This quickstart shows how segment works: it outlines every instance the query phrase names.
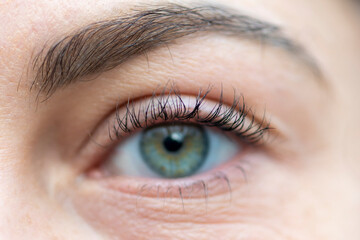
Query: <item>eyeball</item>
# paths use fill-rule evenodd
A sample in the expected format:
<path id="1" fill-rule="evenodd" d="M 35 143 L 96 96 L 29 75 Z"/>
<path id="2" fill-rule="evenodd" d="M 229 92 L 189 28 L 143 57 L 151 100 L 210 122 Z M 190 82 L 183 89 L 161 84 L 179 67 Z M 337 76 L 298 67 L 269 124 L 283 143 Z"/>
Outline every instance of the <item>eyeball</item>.
<path id="1" fill-rule="evenodd" d="M 182 178 L 209 171 L 222 164 L 232 159 L 241 149 L 241 145 L 230 138 L 224 133 L 214 130 L 209 127 L 204 127 L 200 125 L 179 123 L 174 123 L 165 125 L 158 125 L 150 127 L 127 138 L 117 146 L 112 154 L 104 165 L 106 171 L 113 175 L 123 175 L 150 178 Z"/>

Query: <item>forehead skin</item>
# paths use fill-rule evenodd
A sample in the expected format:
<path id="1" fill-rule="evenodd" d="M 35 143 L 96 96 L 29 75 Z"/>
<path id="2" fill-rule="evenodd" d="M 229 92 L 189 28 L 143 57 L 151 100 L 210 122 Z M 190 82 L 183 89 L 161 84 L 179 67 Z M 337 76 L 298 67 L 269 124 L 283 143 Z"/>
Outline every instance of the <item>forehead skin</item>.
<path id="1" fill-rule="evenodd" d="M 0 4 L 0 158 L 0 233 L 11 237 L 11 233 L 20 232 L 20 226 L 30 226 L 21 230 L 26 236 L 35 236 L 34 239 L 50 239 L 57 235 L 59 231 L 65 239 L 70 239 L 80 233 L 78 220 L 69 219 L 58 223 L 56 219 L 67 218 L 60 212 L 53 212 L 55 219 L 49 219 L 48 216 L 53 206 L 42 206 L 32 200 L 32 193 L 16 180 L 19 173 L 12 171 L 16 164 L 21 164 L 23 159 L 28 159 L 29 152 L 23 144 L 26 140 L 27 133 L 31 132 L 29 123 L 40 113 L 33 110 L 30 103 L 31 95 L 29 91 L 32 73 L 28 66 L 32 58 L 46 43 L 59 38 L 64 34 L 85 25 L 108 16 L 115 16 L 128 10 L 137 1 L 101 0 L 76 1 L 70 0 L 58 1 L 36 0 L 2 0 Z M 358 160 L 360 155 L 358 145 L 360 134 L 359 124 L 360 118 L 360 96 L 358 92 L 360 88 L 359 78 L 360 74 L 360 31 L 358 25 L 359 20 L 350 4 L 342 0 L 269 0 L 224 0 L 219 2 L 256 17 L 276 23 L 282 27 L 287 34 L 303 44 L 319 63 L 334 95 L 334 108 L 338 109 L 339 126 L 334 126 L 331 137 L 335 136 L 339 138 L 337 142 L 338 152 L 334 151 L 350 171 L 359 171 L 359 166 Z M 340 120 L 346 119 L 346 124 L 342 124 Z M 353 174 L 360 177 L 360 172 Z M 80 228 L 87 229 L 87 225 Z M 19 212 L 13 209 L 22 209 Z"/>
<path id="2" fill-rule="evenodd" d="M 352 12 L 351 6 L 343 1 L 294 1 L 290 4 L 283 0 L 261 1 L 231 1 L 227 0 L 220 3 L 257 17 L 276 23 L 285 29 L 286 33 L 300 42 L 313 54 L 324 70 L 326 76 L 336 89 L 341 88 L 348 96 L 348 90 L 357 89 L 353 87 L 360 84 L 351 76 L 356 76 L 358 55 L 353 53 L 358 52 L 358 33 L 356 24 L 357 20 Z M 77 28 L 108 16 L 114 16 L 123 13 L 141 1 L 118 1 L 79 1 L 75 3 L 71 1 L 50 2 L 46 1 L 13 1 L 9 0 L 0 3 L 0 11 L 2 20 L 4 24 L 0 30 L 1 35 L 0 40 L 1 47 L 0 66 L 3 82 L 2 87 L 14 94 L 18 89 L 19 79 L 23 80 L 20 88 L 25 95 L 29 86 L 27 67 L 31 59 L 45 44 L 53 41 Z M 346 61 L 338 61 L 341 59 L 349 59 Z M 344 80 L 352 82 L 344 84 Z M 350 78 L 343 78 L 349 74 Z M 344 89 L 347 85 L 351 89 Z M 162 1 L 151 1 L 155 3 Z M 345 40 L 347 44 L 342 44 Z"/>

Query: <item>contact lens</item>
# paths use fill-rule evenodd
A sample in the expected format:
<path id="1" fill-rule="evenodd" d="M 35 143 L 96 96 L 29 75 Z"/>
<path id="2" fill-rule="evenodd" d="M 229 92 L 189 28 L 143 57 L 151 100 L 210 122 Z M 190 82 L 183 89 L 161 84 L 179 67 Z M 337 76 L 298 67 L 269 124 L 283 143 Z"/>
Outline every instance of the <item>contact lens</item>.
<path id="1" fill-rule="evenodd" d="M 162 177 L 171 178 L 179 178 L 189 176 L 198 170 L 204 163 L 207 157 L 209 150 L 209 140 L 204 127 L 187 124 L 173 124 L 169 125 L 163 125 L 150 128 L 144 131 L 139 140 L 141 156 L 143 160 L 151 169 Z"/>

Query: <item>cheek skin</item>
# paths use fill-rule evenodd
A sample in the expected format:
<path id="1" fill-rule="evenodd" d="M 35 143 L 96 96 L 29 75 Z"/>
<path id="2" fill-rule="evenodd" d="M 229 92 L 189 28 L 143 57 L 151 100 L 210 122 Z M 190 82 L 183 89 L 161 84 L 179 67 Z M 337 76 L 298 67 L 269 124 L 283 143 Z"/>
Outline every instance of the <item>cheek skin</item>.
<path id="1" fill-rule="evenodd" d="M 339 223 L 332 217 L 336 215 L 341 219 L 347 218 L 343 211 L 327 211 L 339 204 L 347 204 L 353 190 L 350 183 L 333 177 L 339 174 L 330 167 L 321 172 L 325 168 L 318 164 L 293 165 L 285 166 L 281 163 L 257 156 L 258 164 L 247 174 L 248 182 L 238 186 L 230 177 L 233 187 L 230 202 L 229 194 L 219 195 L 215 197 L 209 196 L 207 205 L 203 198 L 193 199 L 185 199 L 181 201 L 177 197 L 161 199 L 143 197 L 139 195 L 123 194 L 113 190 L 106 189 L 97 184 L 84 183 L 68 194 L 75 210 L 86 222 L 103 234 L 110 236 L 119 236 L 119 239 L 238 239 L 270 240 L 291 239 L 331 239 L 336 236 Z M 334 196 L 338 196 L 335 203 Z M 350 188 L 341 187 L 346 185 Z"/>
<path id="2" fill-rule="evenodd" d="M 257 161 L 247 174 L 248 179 L 247 183 L 238 184 L 235 174 L 229 174 L 232 190 L 231 195 L 228 193 L 212 196 L 210 187 L 208 199 L 202 198 L 184 198 L 182 202 L 178 197 L 155 198 L 145 197 L 140 194 L 128 194 L 106 188 L 95 182 L 86 182 L 86 180 L 68 193 L 71 198 L 75 211 L 92 226 L 103 234 L 111 236 L 119 236 L 119 239 L 250 239 L 258 240 L 265 239 L 310 239 L 310 234 L 313 230 L 313 219 L 315 222 L 318 217 L 312 214 L 314 205 L 303 204 L 302 199 L 311 199 L 312 195 L 308 196 L 303 190 L 300 196 L 299 191 L 307 188 L 306 183 L 299 180 L 298 176 L 303 171 L 291 166 L 285 167 L 280 163 L 261 156 L 254 156 Z M 299 177 L 305 180 L 307 176 L 303 175 Z M 306 218 L 306 223 L 300 221 Z M 248 161 L 254 161 L 249 157 Z M 302 233 L 297 232 L 301 229 Z"/>

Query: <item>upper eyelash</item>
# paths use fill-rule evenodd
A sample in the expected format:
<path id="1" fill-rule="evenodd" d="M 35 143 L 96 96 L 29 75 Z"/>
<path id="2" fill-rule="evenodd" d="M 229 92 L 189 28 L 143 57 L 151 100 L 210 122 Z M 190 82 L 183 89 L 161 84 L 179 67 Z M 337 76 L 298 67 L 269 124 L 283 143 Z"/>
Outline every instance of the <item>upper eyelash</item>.
<path id="1" fill-rule="evenodd" d="M 165 94 L 166 88 L 159 94 L 153 93 L 148 104 L 144 107 L 136 110 L 134 102 L 129 100 L 126 105 L 126 110 L 124 114 L 120 114 L 119 107 L 116 107 L 115 117 L 116 121 L 112 129 L 117 139 L 121 138 L 124 133 L 130 133 L 137 129 L 142 129 L 154 125 L 154 122 L 160 120 L 165 121 L 183 121 L 192 120 L 206 126 L 213 127 L 217 127 L 224 131 L 233 131 L 237 136 L 250 143 L 260 143 L 264 135 L 270 129 L 270 124 L 266 119 L 264 114 L 260 122 L 256 122 L 255 117 L 251 109 L 246 106 L 243 95 L 238 96 L 234 93 L 234 98 L 231 106 L 222 112 L 224 106 L 223 93 L 222 88 L 218 102 L 206 116 L 200 116 L 199 112 L 204 104 L 204 102 L 212 89 L 210 86 L 206 91 L 200 89 L 196 97 L 194 106 L 186 106 L 182 99 L 182 96 L 179 90 L 172 86 L 169 91 Z M 249 117 L 250 123 L 245 126 L 245 120 Z M 142 113 L 144 120 L 140 120 Z M 109 136 L 112 135 L 109 128 Z"/>

